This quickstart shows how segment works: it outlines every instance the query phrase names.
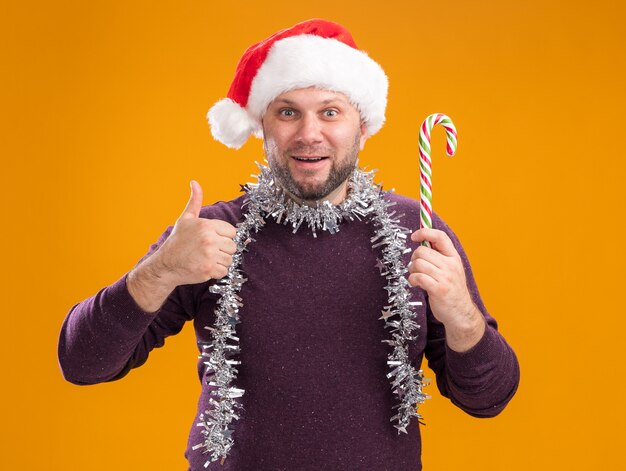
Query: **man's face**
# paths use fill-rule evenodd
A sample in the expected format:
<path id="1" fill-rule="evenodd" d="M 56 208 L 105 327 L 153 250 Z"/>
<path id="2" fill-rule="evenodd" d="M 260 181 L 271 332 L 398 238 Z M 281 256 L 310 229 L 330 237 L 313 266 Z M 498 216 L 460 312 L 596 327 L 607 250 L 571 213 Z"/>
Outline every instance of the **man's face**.
<path id="1" fill-rule="evenodd" d="M 366 138 L 366 126 L 362 124 L 359 112 L 348 100 L 345 94 L 311 87 L 286 92 L 278 96 L 269 106 L 262 120 L 264 137 L 264 147 L 269 165 L 281 185 L 291 194 L 303 200 L 311 201 L 328 197 L 335 204 L 341 201 L 345 195 L 345 182 L 354 170 L 359 151 L 363 148 Z"/>

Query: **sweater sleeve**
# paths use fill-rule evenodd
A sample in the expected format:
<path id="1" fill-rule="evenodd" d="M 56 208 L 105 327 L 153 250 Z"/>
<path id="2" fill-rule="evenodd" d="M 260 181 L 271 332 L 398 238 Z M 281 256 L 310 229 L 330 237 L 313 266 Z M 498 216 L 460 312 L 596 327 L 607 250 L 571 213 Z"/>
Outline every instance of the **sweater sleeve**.
<path id="1" fill-rule="evenodd" d="M 58 358 L 62 373 L 67 381 L 80 385 L 92 384 L 120 379 L 132 369 L 144 364 L 151 350 L 164 345 L 165 337 L 179 333 L 185 322 L 193 318 L 194 308 L 190 285 L 177 286 L 159 310 L 153 313 L 147 313 L 140 308 L 130 294 L 126 284 L 127 273 L 111 285 L 103 288 L 94 295 L 73 306 L 62 323 L 58 346 Z M 139 261 L 137 265 L 154 253 L 168 237 L 174 226 L 169 226 L 159 239 Z"/>
<path id="2" fill-rule="evenodd" d="M 435 372 L 438 388 L 442 395 L 451 399 L 453 403 L 469 414 L 476 417 L 493 417 L 501 412 L 516 392 L 520 377 L 519 365 L 515 353 L 497 329 L 497 322 L 488 312 L 481 298 L 466 254 L 456 236 L 446 224 L 435 215 L 433 219 L 433 227 L 445 231 L 450 237 L 461 257 L 464 266 L 468 288 L 474 302 L 485 318 L 486 322 L 485 333 L 479 342 L 466 352 L 456 352 L 448 347 L 445 338 L 445 330 L 443 324 L 436 320 L 427 302 L 428 338 L 425 353 L 431 369 Z"/>

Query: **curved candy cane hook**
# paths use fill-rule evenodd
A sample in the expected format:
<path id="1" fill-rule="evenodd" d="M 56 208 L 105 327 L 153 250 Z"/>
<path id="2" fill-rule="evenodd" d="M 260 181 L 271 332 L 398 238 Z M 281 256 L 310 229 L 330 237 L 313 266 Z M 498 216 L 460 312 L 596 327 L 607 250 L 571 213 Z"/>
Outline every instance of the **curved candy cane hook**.
<path id="1" fill-rule="evenodd" d="M 424 120 L 420 128 L 419 139 L 420 171 L 420 228 L 432 228 L 432 170 L 430 141 L 432 128 L 437 124 L 441 124 L 446 131 L 447 145 L 447 156 L 453 156 L 456 150 L 457 142 L 457 134 L 456 129 L 451 119 L 446 115 L 438 113 L 429 116 Z M 430 247 L 430 245 L 426 240 L 420 244 Z"/>

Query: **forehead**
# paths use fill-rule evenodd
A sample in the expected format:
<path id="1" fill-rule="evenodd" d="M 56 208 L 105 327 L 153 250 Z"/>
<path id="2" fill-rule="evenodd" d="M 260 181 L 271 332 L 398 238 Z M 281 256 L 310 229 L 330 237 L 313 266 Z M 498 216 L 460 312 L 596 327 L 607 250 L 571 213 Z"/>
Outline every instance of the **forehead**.
<path id="1" fill-rule="evenodd" d="M 269 107 L 276 105 L 282 105 L 286 104 L 294 106 L 315 106 L 336 103 L 346 105 L 355 108 L 349 101 L 346 95 L 340 92 L 316 88 L 317 87 L 307 87 L 288 91 L 279 95 L 270 103 Z"/>

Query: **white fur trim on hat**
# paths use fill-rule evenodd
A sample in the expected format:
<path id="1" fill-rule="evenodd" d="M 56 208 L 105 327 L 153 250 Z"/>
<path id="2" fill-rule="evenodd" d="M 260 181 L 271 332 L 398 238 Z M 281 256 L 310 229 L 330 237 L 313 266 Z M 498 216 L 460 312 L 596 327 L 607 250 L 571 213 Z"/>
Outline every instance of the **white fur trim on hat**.
<path id="1" fill-rule="evenodd" d="M 352 104 L 356 106 L 366 124 L 369 136 L 375 134 L 384 124 L 387 98 L 388 80 L 382 68 L 364 52 L 353 48 L 337 40 L 307 34 L 290 37 L 277 41 L 270 50 L 266 59 L 259 69 L 252 83 L 247 108 L 250 115 L 260 121 L 270 103 L 278 96 L 286 91 L 313 86 L 320 88 L 344 93 Z"/>

